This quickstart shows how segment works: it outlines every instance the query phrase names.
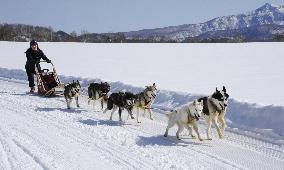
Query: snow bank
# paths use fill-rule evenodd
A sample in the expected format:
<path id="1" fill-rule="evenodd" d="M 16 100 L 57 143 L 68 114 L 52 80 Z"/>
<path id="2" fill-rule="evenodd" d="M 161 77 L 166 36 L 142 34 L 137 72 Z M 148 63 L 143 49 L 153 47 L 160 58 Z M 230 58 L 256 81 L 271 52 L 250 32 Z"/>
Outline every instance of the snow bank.
<path id="1" fill-rule="evenodd" d="M 284 107 L 270 105 L 268 106 L 261 106 L 256 104 L 241 102 L 235 100 L 231 98 L 229 101 L 229 105 L 226 118 L 229 126 L 233 131 L 235 127 L 236 128 L 255 132 L 277 140 L 284 140 Z M 160 90 L 155 100 L 153 107 L 157 113 L 158 112 L 162 113 L 166 110 L 169 110 L 175 107 L 177 107 L 202 96 L 192 94 L 176 92 L 172 91 Z M 0 77 L 9 78 L 9 79 L 26 80 L 26 75 L 25 71 L 12 69 L 0 68 Z M 129 91 L 137 93 L 143 90 L 143 87 L 136 87 L 119 82 L 109 82 L 111 86 L 111 92 L 124 91 Z M 88 85 L 92 82 L 99 82 L 103 80 L 97 79 L 88 79 L 79 77 L 65 76 L 61 75 L 60 80 L 65 83 L 70 82 L 74 80 L 80 80 L 82 87 L 82 91 L 86 94 Z"/>

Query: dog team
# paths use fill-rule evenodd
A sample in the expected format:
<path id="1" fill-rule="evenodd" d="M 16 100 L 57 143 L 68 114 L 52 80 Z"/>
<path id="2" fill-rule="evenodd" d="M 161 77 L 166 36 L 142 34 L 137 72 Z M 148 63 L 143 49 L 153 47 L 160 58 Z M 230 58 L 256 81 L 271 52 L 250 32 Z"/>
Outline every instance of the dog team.
<path id="1" fill-rule="evenodd" d="M 166 113 L 168 120 L 168 124 L 164 136 L 167 137 L 169 129 L 177 123 L 178 127 L 176 134 L 177 139 L 180 140 L 180 134 L 184 128 L 188 129 L 191 133 L 192 138 L 196 138 L 194 131 L 201 142 L 203 140 L 200 135 L 197 122 L 200 117 L 204 117 L 207 127 L 206 129 L 207 139 L 212 141 L 211 132 L 211 124 L 213 123 L 220 138 L 224 138 L 224 133 L 226 126 L 225 117 L 229 96 L 226 90 L 225 85 L 221 91 L 216 88 L 214 93 L 210 96 L 200 98 Z M 139 110 L 141 109 L 145 112 L 147 111 L 151 120 L 153 120 L 153 113 L 151 108 L 158 91 L 155 84 L 148 86 L 141 92 L 137 94 L 134 94 L 130 92 L 121 92 L 113 93 L 108 96 L 108 92 L 110 91 L 110 85 L 106 82 L 99 83 L 91 83 L 88 88 L 88 105 L 93 101 L 93 106 L 95 109 L 95 101 L 101 101 L 101 110 L 104 113 L 111 109 L 110 121 L 114 115 L 112 114 L 118 110 L 119 116 L 119 121 L 122 121 L 121 116 L 123 110 L 125 109 L 130 117 L 134 120 L 133 109 L 136 108 L 136 115 L 137 123 L 142 123 L 139 120 Z M 77 107 L 80 107 L 79 104 L 78 98 L 81 86 L 78 80 L 65 85 L 64 94 L 68 109 L 70 109 L 70 104 L 73 98 L 75 98 Z M 108 106 L 104 110 L 104 103 Z M 221 126 L 219 127 L 218 122 Z"/>

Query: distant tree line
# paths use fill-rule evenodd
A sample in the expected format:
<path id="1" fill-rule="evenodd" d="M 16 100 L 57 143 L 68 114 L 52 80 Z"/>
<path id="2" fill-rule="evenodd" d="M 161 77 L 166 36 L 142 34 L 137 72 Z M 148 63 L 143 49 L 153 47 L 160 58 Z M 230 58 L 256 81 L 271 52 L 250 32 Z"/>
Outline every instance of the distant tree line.
<path id="1" fill-rule="evenodd" d="M 4 24 L 0 24 L 0 41 L 9 41 L 26 42 L 32 39 L 36 39 L 37 41 L 48 42 L 77 42 L 100 43 L 153 43 L 158 42 L 156 43 L 169 42 L 176 42 L 171 40 L 167 40 L 163 37 L 152 36 L 148 38 L 142 38 L 137 36 L 137 37 L 131 39 L 127 39 L 124 34 L 125 33 L 120 32 L 116 33 L 105 33 L 101 34 L 91 33 L 85 30 L 82 30 L 80 36 L 74 31 L 69 34 L 63 31 L 59 31 L 55 32 L 52 27 L 33 26 L 29 25 L 19 24 Z"/>
<path id="2" fill-rule="evenodd" d="M 59 31 L 55 32 L 52 27 L 33 26 L 29 25 L 19 24 L 4 24 L 0 24 L 0 41 L 13 41 L 24 42 L 29 41 L 32 39 L 36 39 L 37 41 L 48 42 L 77 42 L 100 43 L 176 43 L 177 41 L 169 39 L 164 36 L 154 35 L 147 37 L 147 38 L 136 35 L 131 37 L 125 37 L 125 34 L 123 32 L 113 33 L 104 33 L 100 34 L 94 33 L 90 33 L 86 30 L 82 30 L 80 36 L 74 31 L 69 34 L 63 31 Z M 182 43 L 231 43 L 248 42 L 253 40 L 248 39 L 242 34 L 237 34 L 232 37 L 227 37 L 213 36 L 204 38 L 199 36 L 186 38 Z M 273 41 L 280 42 L 280 41 L 284 42 L 284 32 L 275 34 L 271 38 L 265 41 Z"/>

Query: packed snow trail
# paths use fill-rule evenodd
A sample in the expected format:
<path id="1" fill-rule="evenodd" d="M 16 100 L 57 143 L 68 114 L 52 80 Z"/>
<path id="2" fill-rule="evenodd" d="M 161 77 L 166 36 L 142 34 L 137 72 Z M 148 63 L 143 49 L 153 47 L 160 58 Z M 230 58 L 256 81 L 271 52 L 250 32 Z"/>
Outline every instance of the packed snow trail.
<path id="1" fill-rule="evenodd" d="M 28 89 L 26 83 L 22 81 L 0 78 L 0 169 L 121 169 L 240 169 L 283 169 L 284 165 L 284 147 L 265 142 L 246 136 L 226 131 L 225 139 L 222 140 L 218 139 L 214 128 L 212 129 L 213 135 L 213 140 L 201 142 L 188 136 L 188 132 L 184 130 L 181 141 L 177 141 L 175 137 L 176 127 L 170 129 L 168 138 L 162 137 L 166 127 L 165 117 L 161 114 L 156 113 L 154 122 L 146 118 L 141 118 L 142 123 L 137 125 L 136 120 L 126 120 L 126 113 L 123 112 L 123 118 L 124 122 L 119 123 L 117 114 L 114 115 L 113 121 L 109 121 L 110 111 L 105 114 L 98 112 L 94 112 L 92 107 L 87 105 L 86 96 L 81 96 L 79 100 L 81 108 L 75 108 L 75 103 L 71 103 L 73 107 L 70 111 L 66 109 L 66 104 L 63 97 L 53 97 L 47 98 L 36 95 L 25 93 Z M 200 124 L 201 135 L 205 138 L 205 132 L 204 125 Z"/>

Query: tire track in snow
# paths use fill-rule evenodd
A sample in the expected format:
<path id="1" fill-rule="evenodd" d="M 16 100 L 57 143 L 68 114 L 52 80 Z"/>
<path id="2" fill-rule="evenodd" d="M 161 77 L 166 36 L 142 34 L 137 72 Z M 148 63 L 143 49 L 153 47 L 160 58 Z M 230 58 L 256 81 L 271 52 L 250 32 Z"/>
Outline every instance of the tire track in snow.
<path id="1" fill-rule="evenodd" d="M 87 131 L 83 131 L 87 133 L 79 137 L 75 135 L 83 132 L 77 129 L 79 127 L 70 126 L 70 125 L 75 122 L 68 123 L 69 120 L 66 121 L 62 119 L 62 117 L 58 117 L 51 114 L 47 114 L 43 116 L 36 116 L 33 114 L 38 114 L 34 112 L 28 114 L 29 108 L 28 110 L 29 105 L 27 108 L 27 116 L 32 116 L 39 121 L 45 124 L 51 124 L 58 127 L 58 129 L 63 128 L 65 127 L 64 131 L 65 131 L 71 134 L 69 139 L 71 139 L 78 142 L 90 147 L 91 148 L 100 147 L 95 144 L 88 140 L 88 135 L 94 134 L 92 135 L 96 138 L 98 134 L 93 132 L 89 130 Z M 126 125 L 122 126 L 126 131 L 130 131 L 131 134 L 136 135 L 141 133 L 141 132 L 150 136 L 157 135 L 148 129 L 147 124 L 153 127 L 155 132 L 155 130 L 159 130 L 161 133 L 162 126 L 165 128 L 167 126 L 164 124 L 160 124 L 158 125 L 157 122 L 153 121 L 149 122 L 150 121 L 145 121 L 145 125 L 136 126 L 130 125 Z M 245 149 L 244 148 L 250 149 L 249 148 L 254 145 L 254 143 L 248 139 L 245 144 L 241 141 L 243 140 L 233 136 L 230 140 L 221 140 L 216 142 L 221 144 L 224 143 Z M 45 100 L 38 106 L 40 107 L 44 107 L 52 105 L 63 107 L 65 107 L 65 103 L 61 105 L 60 106 L 56 100 L 59 101 L 59 99 L 50 98 L 49 101 L 48 101 L 43 98 Z M 186 155 L 192 151 L 192 150 L 187 148 L 185 149 L 180 149 L 180 147 L 176 147 L 182 155 Z M 125 163 L 125 168 L 132 169 L 137 169 L 142 167 L 144 168 L 148 168 L 144 166 L 139 167 L 135 166 L 127 166 Z M 79 112 L 79 115 L 83 116 L 84 117 L 89 117 L 86 115 L 91 115 L 91 114 L 87 112 Z M 264 154 L 268 156 L 270 155 L 266 153 L 265 154 L 266 150 L 261 149 L 258 151 L 256 150 L 257 153 Z M 92 115 L 90 118 L 98 120 L 102 120 L 102 117 L 103 113 L 98 113 L 102 115 L 95 115 L 100 117 L 95 119 Z M 101 148 L 102 152 L 103 151 L 107 149 L 103 146 L 111 146 L 115 144 L 116 143 L 108 143 L 111 145 L 107 145 L 101 146 Z M 28 98 L 35 101 L 38 101 L 39 97 L 36 97 L 32 96 Z M 109 148 L 109 153 L 105 155 L 113 155 L 112 151 L 113 152 L 117 152 Z M 170 141 L 174 142 L 175 140 L 171 138 L 166 138 L 168 139 L 162 139 L 170 142 Z M 121 162 L 120 153 L 119 152 L 117 155 L 117 160 Z M 209 159 L 205 157 L 211 157 L 207 155 L 205 155 L 209 153 L 202 153 L 205 159 Z M 212 164 L 212 162 L 205 161 L 203 164 L 208 165 Z M 122 150 L 124 148 L 120 146 L 118 151 L 119 151 L 125 154 Z M 72 116 L 78 114 L 78 113 L 68 113 Z M 197 152 L 201 150 L 193 146 L 193 148 L 197 150 L 196 152 Z M 233 168 L 232 162 L 229 162 L 230 166 Z M 242 167 L 235 167 L 235 169 L 242 169 Z M 272 156 L 274 152 L 272 148 L 271 153 Z M 16 101 L 15 104 L 16 104 L 22 103 L 18 101 L 18 103 Z M 58 118 L 63 120 L 64 121 L 56 120 Z M 71 129 L 67 130 L 65 126 L 66 126 Z M 129 127 L 132 128 L 132 133 L 129 129 Z M 235 137 L 238 142 L 234 142 Z M 71 131 L 74 131 L 75 129 L 77 130 L 76 133 Z M 223 160 L 219 160 L 216 162 L 222 162 L 222 161 Z M 58 113 L 63 113 L 62 111 L 58 111 Z M 263 146 L 254 146 L 258 148 Z M 202 150 L 201 149 L 202 152 L 206 152 L 208 151 Z M 137 158 L 136 162 L 140 162 Z M 216 167 L 220 167 L 219 163 Z M 129 159 L 124 159 L 125 162 Z M 85 129 L 81 127 L 81 129 L 85 130 Z M 231 140 L 234 143 L 230 143 Z M 131 155 L 136 155 L 132 153 L 131 153 Z M 189 155 L 188 158 L 192 158 Z M 219 159 L 219 157 L 218 157 L 214 159 Z M 217 164 L 216 163 L 215 160 L 213 163 Z M 151 170 L 151 165 L 150 167 L 148 166 Z M 14 110 L 17 112 L 17 109 Z M 39 112 L 40 115 L 42 113 L 40 112 Z M 154 127 L 155 126 L 159 126 L 158 127 Z M 277 154 L 281 154 L 281 151 L 280 153 Z M 48 119 L 48 121 L 45 120 Z M 129 156 L 129 154 L 126 155 Z M 51 101 L 53 102 L 48 102 Z M 212 131 L 214 130 L 213 128 Z M 135 164 L 138 165 L 137 163 Z"/>
<path id="2" fill-rule="evenodd" d="M 36 156 L 28 149 L 22 145 L 14 139 L 12 141 L 25 153 L 32 158 L 35 162 L 37 164 L 43 169 L 45 170 L 49 170 L 49 168 Z"/>
<path id="3" fill-rule="evenodd" d="M 246 169 L 223 159 L 218 158 L 206 153 L 200 151 L 194 150 L 196 154 L 197 153 L 202 154 L 204 158 L 204 159 L 199 160 L 199 161 L 203 162 L 203 165 L 208 165 L 204 167 L 211 167 L 212 165 L 212 161 L 210 161 L 211 160 L 205 157 L 209 157 L 213 158 L 222 163 L 220 166 L 220 164 L 216 165 L 216 169 L 222 169 L 225 163 L 226 164 L 230 166 L 230 169 Z M 141 132 L 150 136 L 154 136 L 157 135 L 144 130 L 133 127 L 135 126 L 129 125 L 122 125 L 121 127 L 125 128 L 124 129 L 132 134 L 134 134 L 134 136 L 137 136 L 137 134 L 141 134 Z M 188 155 L 193 151 L 188 149 L 187 150 L 183 150 L 177 147 L 176 148 L 179 152 L 183 153 L 183 157 L 187 157 L 187 160 L 191 160 L 194 156 L 195 158 L 195 154 Z M 173 142 L 177 143 L 177 141 L 176 140 L 172 140 L 169 138 L 162 138 L 160 139 L 166 142 Z M 87 116 L 92 119 L 100 120 L 101 117 L 99 118 L 91 116 Z M 97 113 L 100 114 L 104 114 L 102 113 Z M 208 160 L 210 160 L 209 161 L 205 161 Z M 139 125 L 138 127 L 140 127 Z"/>
<path id="4" fill-rule="evenodd" d="M 183 153 L 185 154 L 183 155 L 189 155 L 187 154 L 193 151 L 197 153 L 201 154 L 206 157 L 209 157 L 215 159 L 215 160 L 223 163 L 229 165 L 231 168 L 236 169 L 234 168 L 241 169 L 246 169 L 243 167 L 238 165 L 224 159 L 205 152 L 194 148 L 195 147 L 191 147 L 191 149 L 185 149 L 185 147 L 182 149 L 179 148 L 181 147 L 177 147 L 176 149 Z M 141 131 L 146 134 L 149 135 L 155 136 L 157 134 L 151 133 L 149 132 L 144 130 L 133 128 L 133 126 L 127 128 L 130 128 L 134 130 L 134 131 L 132 132 L 137 133 L 137 131 Z M 164 141 L 171 142 L 169 141 L 179 144 L 177 143 L 182 143 L 182 141 L 177 141 L 176 139 L 172 139 L 169 137 L 167 138 L 162 138 L 160 139 Z M 205 161 L 206 159 L 211 160 L 207 158 L 205 158 L 201 160 L 198 161 L 201 161 L 206 164 L 212 166 L 212 161 L 208 162 L 209 161 Z M 221 168 L 220 166 L 218 169 Z M 191 158 L 190 156 L 189 158 Z"/>
<path id="5" fill-rule="evenodd" d="M 0 129 L 0 169 L 5 169 L 9 170 L 13 169 L 12 166 L 12 165 L 7 154 L 7 149 L 6 151 L 7 145 L 5 141 L 5 137 L 2 134 L 3 132 L 1 128 Z"/>
<path id="6" fill-rule="evenodd" d="M 178 150 L 183 153 L 184 153 L 185 156 L 189 158 L 189 160 L 193 158 L 187 155 L 193 150 L 197 153 L 201 154 L 206 157 L 210 157 L 218 161 L 228 165 L 232 168 L 235 169 L 245 169 L 245 168 L 236 164 L 219 157 L 213 155 L 209 153 L 199 150 L 191 148 L 191 149 L 192 150 L 188 149 L 186 151 L 181 149 L 177 147 L 177 151 Z M 155 136 L 156 134 L 150 132 L 142 129 L 143 127 L 140 123 L 140 126 L 136 126 L 136 127 L 140 127 L 140 130 L 139 128 L 135 128 L 135 126 L 127 125 L 126 124 L 127 128 L 124 126 L 122 126 L 125 130 L 132 131 L 132 134 L 137 135 L 137 134 L 141 134 L 141 132 L 150 136 Z M 159 126 L 164 125 L 166 128 L 166 125 L 161 123 L 160 122 L 158 126 L 158 123 L 154 121 L 150 122 L 150 123 L 154 124 L 152 123 L 156 124 L 151 126 L 156 126 L 156 128 Z M 164 141 L 170 142 L 169 141 L 177 143 L 176 142 L 178 141 L 168 138 L 162 138 L 163 142 Z M 198 161 L 202 161 L 205 164 L 213 166 L 212 165 L 212 161 L 206 162 L 205 160 L 209 158 L 206 158 Z M 96 112 L 99 113 L 95 115 L 97 115 L 99 114 L 103 115 L 104 114 L 100 112 Z M 222 168 L 222 166 L 218 165 L 219 166 L 215 165 L 219 168 L 218 169 Z M 92 116 L 88 116 L 89 118 L 94 119 L 94 117 Z M 96 117 L 95 119 L 100 120 L 101 118 Z M 87 97 L 85 96 L 84 95 L 84 99 L 87 100 Z M 131 129 L 133 130 L 130 130 Z"/>
<path id="7" fill-rule="evenodd" d="M 140 166 L 138 167 L 133 166 L 133 165 L 133 163 L 129 163 L 129 161 L 133 161 L 135 162 L 136 160 L 129 156 L 118 150 L 113 150 L 115 149 L 109 150 L 111 149 L 106 150 L 106 148 L 112 148 L 111 144 L 107 147 L 100 147 L 97 145 L 92 147 L 96 149 L 101 148 L 102 152 L 100 153 L 106 152 L 110 153 L 108 154 L 114 156 L 114 153 L 118 153 L 116 155 L 117 161 L 123 164 L 127 167 L 129 167 L 126 169 L 142 169 L 140 168 L 147 169 L 154 169 L 153 167 L 149 166 L 145 163 L 138 162 L 134 165 L 138 165 Z M 77 131 L 79 132 L 77 133 L 82 133 L 77 129 L 67 130 L 66 127 L 69 127 L 70 129 L 70 124 L 65 124 L 65 126 L 60 122 L 58 121 L 58 117 L 49 117 L 44 114 L 43 113 L 41 117 L 32 116 L 37 120 L 36 121 L 44 123 L 42 124 L 47 124 L 52 125 L 56 127 L 56 125 L 58 129 L 63 129 L 67 132 L 68 131 L 73 133 L 68 133 L 69 137 L 72 136 L 74 141 L 78 141 L 80 136 L 75 135 L 77 134 L 72 134 Z M 26 114 L 27 117 L 32 115 L 28 112 L 30 112 L 30 108 L 28 107 L 25 108 L 24 105 L 20 108 L 22 108 L 21 113 L 22 115 Z M 18 146 L 22 146 L 21 148 L 25 151 L 26 151 L 27 154 L 32 155 L 30 151 L 24 147 L 17 142 Z M 82 139 L 79 143 L 85 143 L 87 142 Z M 37 156 L 35 160 L 40 163 L 41 163 Z M 10 109 L 15 109 L 15 111 L 17 110 L 16 108 L 12 108 Z M 87 139 L 90 136 L 86 136 Z M 87 146 L 91 146 L 90 144 Z"/>
<path id="8" fill-rule="evenodd" d="M 274 146 L 265 142 L 259 141 L 255 139 L 249 137 L 243 136 L 236 134 L 231 133 L 228 135 L 226 135 L 226 142 L 232 145 L 238 145 L 253 151 L 266 154 L 267 156 L 272 157 L 279 160 L 284 161 L 284 151 L 272 147 L 277 147 L 279 146 Z M 253 140 L 255 140 L 256 141 L 252 143 Z M 237 136 L 239 137 L 236 137 Z M 248 141 L 249 140 L 251 141 Z"/>

